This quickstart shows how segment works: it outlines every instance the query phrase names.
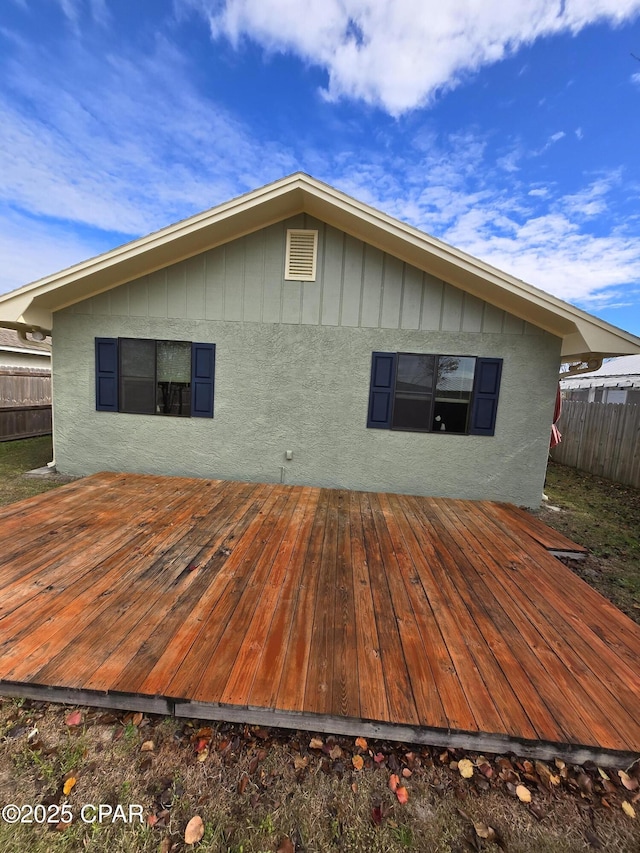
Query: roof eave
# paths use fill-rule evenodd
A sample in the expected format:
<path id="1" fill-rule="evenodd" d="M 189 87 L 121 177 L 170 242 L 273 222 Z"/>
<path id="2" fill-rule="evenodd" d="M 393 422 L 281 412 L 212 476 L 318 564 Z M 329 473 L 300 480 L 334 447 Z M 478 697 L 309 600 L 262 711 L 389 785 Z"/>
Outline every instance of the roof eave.
<path id="1" fill-rule="evenodd" d="M 63 271 L 33 283 L 0 298 L 0 325 L 23 330 L 51 330 L 53 312 L 282 220 L 304 212 L 407 262 L 562 339 L 562 359 L 579 361 L 594 356 L 624 355 L 640 352 L 640 339 L 578 309 L 369 206 L 362 203 L 302 173 L 297 173 Z"/>
<path id="2" fill-rule="evenodd" d="M 299 180 L 295 175 L 277 185 L 271 185 L 143 237 L 59 272 L 33 282 L 0 297 L 0 326 L 29 331 L 36 330 L 51 331 L 53 312 L 190 257 L 294 215 L 303 211 L 303 196 L 298 186 Z"/>

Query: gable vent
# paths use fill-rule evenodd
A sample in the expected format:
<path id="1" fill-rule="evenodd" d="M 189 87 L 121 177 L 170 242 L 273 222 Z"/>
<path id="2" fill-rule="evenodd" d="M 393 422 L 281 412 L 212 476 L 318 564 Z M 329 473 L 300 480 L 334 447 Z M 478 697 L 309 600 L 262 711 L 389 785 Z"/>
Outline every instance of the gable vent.
<path id="1" fill-rule="evenodd" d="M 316 267 L 318 234 L 317 230 L 287 229 L 285 280 L 291 280 L 316 281 Z"/>

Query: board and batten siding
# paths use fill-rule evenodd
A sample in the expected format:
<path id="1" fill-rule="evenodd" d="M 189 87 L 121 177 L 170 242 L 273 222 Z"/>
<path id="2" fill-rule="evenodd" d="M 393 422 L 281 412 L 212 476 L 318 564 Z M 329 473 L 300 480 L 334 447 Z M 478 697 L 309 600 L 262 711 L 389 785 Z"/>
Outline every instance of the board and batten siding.
<path id="1" fill-rule="evenodd" d="M 69 309 L 72 313 L 117 316 L 331 326 L 522 335 L 542 333 L 540 329 L 332 227 L 309 217 L 301 215 L 258 231 L 79 303 Z M 317 277 L 315 282 L 284 281 L 286 228 L 311 228 L 319 231 Z"/>
<path id="2" fill-rule="evenodd" d="M 506 500 L 531 507 L 540 504 L 560 355 L 560 340 L 329 226 L 302 215 L 264 229 L 54 313 L 55 456 L 59 470 L 76 475 L 111 469 L 154 473 L 294 484 L 467 498 Z M 505 359 L 495 436 L 489 437 L 366 429 L 372 351 L 433 352 Z M 215 413 L 213 420 L 96 412 L 93 344 L 96 336 L 208 341 L 216 344 Z M 318 281 L 304 283 L 284 281 L 284 246 L 287 227 L 319 228 Z"/>

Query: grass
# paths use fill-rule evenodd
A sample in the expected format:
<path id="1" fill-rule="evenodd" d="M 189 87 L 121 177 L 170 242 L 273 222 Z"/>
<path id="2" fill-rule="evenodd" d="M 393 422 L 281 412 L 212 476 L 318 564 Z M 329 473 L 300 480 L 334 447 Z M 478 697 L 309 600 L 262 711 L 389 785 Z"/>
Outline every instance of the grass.
<path id="1" fill-rule="evenodd" d="M 15 502 L 47 491 L 67 481 L 67 479 L 55 477 L 51 479 L 25 478 L 21 476 L 24 472 L 46 465 L 52 458 L 53 453 L 51 436 L 39 437 L 6 442 L 0 442 L 0 506 Z"/>
<path id="2" fill-rule="evenodd" d="M 495 828 L 509 853 L 573 853 L 593 849 L 631 853 L 640 849 L 640 820 L 625 816 L 620 803 L 634 795 L 619 786 L 607 794 L 597 768 L 572 768 L 560 787 L 549 790 L 532 780 L 536 776 L 516 766 L 518 777 L 532 790 L 531 807 L 511 796 L 505 783 L 499 780 L 496 757 L 487 756 L 495 774 L 487 780 L 475 769 L 473 779 L 462 780 L 455 761 L 465 754 L 388 744 L 369 742 L 365 769 L 354 771 L 350 757 L 355 751 L 353 740 L 337 739 L 346 754 L 335 760 L 310 747 L 310 735 L 217 724 L 206 730 L 207 752 L 197 753 L 198 723 L 84 709 L 81 726 L 69 727 L 64 720 L 69 709 L 41 702 L 0 698 L 0 804 L 70 804 L 76 819 L 70 826 L 13 825 L 0 820 L 0 853 L 111 853 L 114 849 L 128 853 L 256 853 L 294 850 L 298 853 L 404 853 L 409 850 L 454 853 L 500 849 L 476 832 L 483 824 Z M 638 619 L 640 561 L 637 524 L 640 493 L 551 464 L 546 488 L 553 509 L 540 510 L 545 521 L 593 550 L 579 568 L 587 580 Z M 52 457 L 49 438 L 0 444 L 0 504 L 18 500 L 57 486 L 56 482 L 21 479 L 20 472 L 45 464 Z M 144 806 L 144 823 L 81 822 L 78 814 L 85 803 Z M 184 845 L 184 828 L 195 813 L 204 820 L 204 837 L 195 847 Z M 390 773 L 408 769 L 404 780 L 410 800 L 402 806 L 389 787 Z M 69 773 L 77 780 L 67 797 L 61 789 Z M 585 773 L 594 781 L 591 793 L 578 784 Z M 385 756 L 380 764 L 372 759 L 377 752 Z M 154 748 L 142 751 L 142 744 L 150 740 Z M 293 848 L 281 843 L 290 838 Z"/>
<path id="3" fill-rule="evenodd" d="M 401 853 L 408 851 L 451 853 L 499 849 L 479 837 L 473 824 L 493 827 L 510 853 L 577 853 L 600 841 L 601 849 L 633 853 L 640 843 L 640 825 L 623 814 L 614 796 L 607 808 L 598 796 L 583 797 L 567 788 L 549 791 L 523 779 L 531 790 L 536 811 L 510 795 L 496 776 L 488 783 L 476 772 L 472 780 L 463 780 L 452 762 L 456 754 L 421 748 L 409 753 L 406 747 L 371 742 L 363 754 L 370 756 L 384 749 L 385 761 L 356 772 L 347 756 L 355 749 L 353 739 L 337 739 L 346 755 L 334 762 L 319 750 L 309 749 L 311 735 L 216 724 L 208 731 L 209 745 L 205 760 L 200 760 L 194 744 L 198 739 L 198 723 L 145 717 L 136 728 L 136 750 L 123 740 L 127 716 L 84 710 L 82 726 L 70 730 L 65 724 L 67 709 L 29 701 L 17 710 L 10 700 L 0 700 L 0 731 L 8 734 L 0 746 L 0 796 L 4 803 L 66 803 L 77 818 L 69 827 L 0 824 L 0 852 L 61 853 L 84 850 L 100 853 L 117 850 L 151 853 L 189 850 L 183 841 L 186 823 L 197 813 L 204 821 L 204 836 L 195 849 L 209 853 L 255 853 L 278 850 L 284 838 L 290 839 L 296 852 Z M 79 818 L 84 803 L 120 805 L 127 815 L 129 805 L 142 805 L 145 821 L 84 823 Z M 37 749 L 48 754 L 55 779 L 36 762 L 23 760 L 25 752 L 32 750 L 24 734 L 14 736 L 16 721 L 39 730 L 41 741 Z M 409 754 L 413 770 L 405 782 L 409 792 L 409 802 L 401 806 L 388 786 L 392 759 L 407 768 Z M 72 771 L 77 782 L 67 797 L 60 795 L 64 769 L 60 760 L 65 750 L 74 756 Z M 141 752 L 142 742 L 153 740 L 153 752 Z"/>
<path id="4" fill-rule="evenodd" d="M 640 490 L 618 484 L 553 462 L 549 464 L 545 489 L 550 499 L 549 504 L 557 510 L 544 508 L 539 512 L 545 522 L 591 550 L 589 556 L 583 562 L 569 561 L 570 567 L 634 620 L 640 624 Z"/>

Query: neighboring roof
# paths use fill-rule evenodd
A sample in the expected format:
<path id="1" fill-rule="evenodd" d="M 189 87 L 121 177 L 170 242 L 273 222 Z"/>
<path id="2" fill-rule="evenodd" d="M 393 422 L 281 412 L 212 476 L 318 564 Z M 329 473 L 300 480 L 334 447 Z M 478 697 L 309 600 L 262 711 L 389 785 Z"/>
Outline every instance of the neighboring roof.
<path id="1" fill-rule="evenodd" d="M 46 341 L 40 342 L 29 339 L 25 342 L 19 335 L 18 332 L 11 329 L 0 328 L 0 350 L 28 354 L 38 356 L 45 356 L 50 358 L 51 352 L 51 345 L 50 341 Z"/>
<path id="2" fill-rule="evenodd" d="M 640 339 L 406 224 L 354 199 L 302 172 L 285 178 L 55 274 L 39 280 L 0 297 L 0 324 L 6 327 L 51 330 L 52 312 L 287 218 L 304 212 L 490 303 L 563 339 L 562 358 L 566 361 L 640 352 Z"/>
<path id="3" fill-rule="evenodd" d="M 599 387 L 608 388 L 640 388 L 640 354 L 611 359 L 603 364 L 598 370 L 561 380 L 561 387 L 565 390 L 570 390 L 584 388 L 595 388 Z"/>

